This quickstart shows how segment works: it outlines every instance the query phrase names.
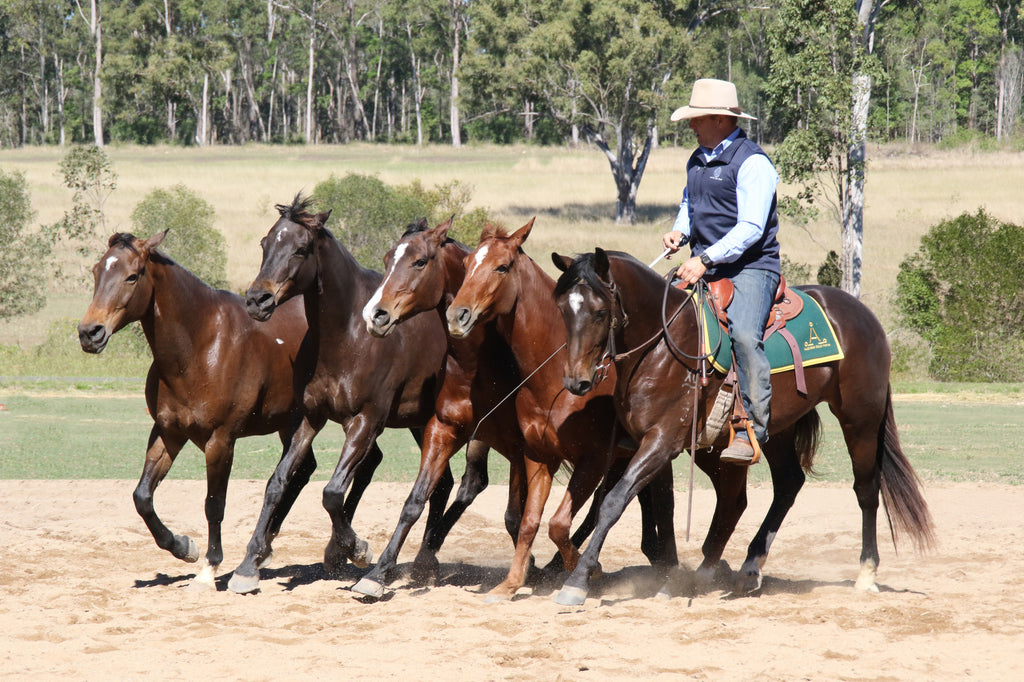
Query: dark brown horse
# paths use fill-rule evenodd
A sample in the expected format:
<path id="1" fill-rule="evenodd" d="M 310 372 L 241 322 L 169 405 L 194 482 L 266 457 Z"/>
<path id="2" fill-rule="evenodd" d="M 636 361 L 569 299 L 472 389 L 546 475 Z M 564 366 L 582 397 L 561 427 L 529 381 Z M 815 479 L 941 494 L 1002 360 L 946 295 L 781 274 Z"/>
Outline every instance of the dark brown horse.
<path id="1" fill-rule="evenodd" d="M 469 335 L 460 339 L 449 338 L 445 373 L 433 416 L 425 429 L 419 472 L 390 541 L 374 567 L 351 589 L 374 598 L 380 598 L 409 531 L 422 514 L 426 502 L 441 478 L 452 456 L 464 446 L 473 435 L 508 458 L 511 466 L 506 527 L 514 541 L 518 536 L 525 493 L 524 470 L 524 442 L 515 413 L 515 401 L 507 398 L 514 393 L 521 377 L 511 351 L 492 325 L 480 325 Z M 448 237 L 451 220 L 429 230 L 425 219 L 411 226 L 385 257 L 385 277 L 361 313 L 369 333 L 386 338 L 401 325 L 423 313 L 442 321 L 448 306 L 465 277 L 464 258 L 471 250 Z M 423 551 L 429 549 L 431 557 L 437 550 L 424 543 L 415 564 L 428 567 Z"/>
<path id="2" fill-rule="evenodd" d="M 192 585 L 213 588 L 215 571 L 222 561 L 221 525 L 236 438 L 278 432 L 284 445 L 289 443 L 294 409 L 293 368 L 307 326 L 300 299 L 283 307 L 273 322 L 259 324 L 250 319 L 239 296 L 213 289 L 157 250 L 166 233 L 160 233 L 143 241 L 130 234 L 113 234 L 108 249 L 93 268 L 95 282 L 94 297 L 77 330 L 84 351 L 100 354 L 113 334 L 135 320 L 140 321 L 154 358 L 144 389 L 148 408 L 154 420 L 142 475 L 134 494 L 135 505 L 159 546 L 188 563 L 198 561 L 197 544 L 187 536 L 173 534 L 155 514 L 153 493 L 165 476 L 182 447 L 190 440 L 205 454 L 207 471 L 206 514 L 209 526 L 209 543 L 204 566 Z M 269 525 L 275 534 L 300 489 L 308 479 L 311 469 L 299 472 L 284 495 L 284 501 Z"/>
<path id="3" fill-rule="evenodd" d="M 360 312 L 381 281 L 381 274 L 361 267 L 324 225 L 330 213 L 312 214 L 308 209 L 310 202 L 297 195 L 292 205 L 277 205 L 280 217 L 262 241 L 263 259 L 259 273 L 246 293 L 247 312 L 257 320 L 270 320 L 276 309 L 292 298 L 302 296 L 310 330 L 301 353 L 312 369 L 298 379 L 301 390 L 302 417 L 288 449 L 268 483 L 263 508 L 245 558 L 232 577 L 228 587 L 239 593 L 258 589 L 258 564 L 263 560 L 273 536 L 271 522 L 295 473 L 303 466 L 312 441 L 329 419 L 341 423 L 347 436 L 336 468 L 323 493 L 323 503 L 332 520 L 332 534 L 324 555 L 325 569 L 335 573 L 346 560 L 365 567 L 372 560 L 367 543 L 357 537 L 350 524 L 362 491 L 352 484 L 358 472 L 373 469 L 383 456 L 375 441 L 385 427 L 409 428 L 420 442 L 423 428 L 434 412 L 434 401 L 442 379 L 446 344 L 446 333 L 437 316 L 418 316 L 383 340 L 367 333 Z M 445 486 L 439 486 L 432 497 L 429 525 L 438 523 L 453 482 L 450 471 L 446 471 Z"/>
<path id="4" fill-rule="evenodd" d="M 480 325 L 492 322 L 512 350 L 521 374 L 526 380 L 515 397 L 519 426 L 530 449 L 526 460 L 528 492 L 515 554 L 507 579 L 490 592 L 492 598 L 510 598 L 524 582 L 530 552 L 555 472 L 567 461 L 573 468 L 565 498 L 549 521 L 549 535 L 558 548 L 566 568 L 573 569 L 579 553 L 569 537 L 571 520 L 608 471 L 613 458 L 631 455 L 633 451 L 620 446 L 611 393 L 611 383 L 583 398 L 574 396 L 561 387 L 561 362 L 551 362 L 565 344 L 564 326 L 552 323 L 558 315 L 552 296 L 554 282 L 521 248 L 533 226 L 533 220 L 511 235 L 487 226 L 476 249 L 465 258 L 466 276 L 447 312 L 450 335 L 464 338 Z M 666 567 L 677 564 L 675 541 L 672 526 L 671 468 L 665 467 L 651 489 L 652 503 L 646 507 L 659 513 L 655 531 L 641 547 L 653 563 Z"/>
<path id="5" fill-rule="evenodd" d="M 619 379 L 614 391 L 619 418 L 640 445 L 627 470 L 602 503 L 594 535 L 555 601 L 567 605 L 583 603 L 606 535 L 637 491 L 681 451 L 691 449 L 693 421 L 705 421 L 723 377 L 715 374 L 705 389 L 699 380 L 697 326 L 690 294 L 666 286 L 665 279 L 629 255 L 598 250 L 574 260 L 553 254 L 554 263 L 564 271 L 554 292 L 569 336 L 565 368 L 565 386 L 579 395 L 598 389 L 596 370 L 611 354 Z M 769 437 L 764 449 L 773 479 L 774 498 L 766 517 L 750 545 L 739 577 L 741 590 L 757 589 L 771 544 L 804 481 L 814 455 L 821 426 L 814 406 L 825 401 L 840 423 L 853 465 L 854 488 L 862 514 L 861 570 L 856 585 L 861 590 L 874 590 L 879 557 L 875 532 L 880 490 L 889 516 L 894 542 L 899 530 L 908 533 L 919 549 L 933 542 L 933 525 L 915 473 L 901 450 L 893 414 L 889 378 L 890 354 L 883 328 L 873 314 L 859 301 L 836 288 L 812 286 L 801 288 L 822 305 L 846 357 L 805 369 L 806 394 L 798 393 L 791 373 L 774 374 Z M 714 451 L 697 451 L 697 464 L 713 478 L 718 500 L 700 570 L 713 571 L 746 504 L 746 467 L 719 464 Z"/>

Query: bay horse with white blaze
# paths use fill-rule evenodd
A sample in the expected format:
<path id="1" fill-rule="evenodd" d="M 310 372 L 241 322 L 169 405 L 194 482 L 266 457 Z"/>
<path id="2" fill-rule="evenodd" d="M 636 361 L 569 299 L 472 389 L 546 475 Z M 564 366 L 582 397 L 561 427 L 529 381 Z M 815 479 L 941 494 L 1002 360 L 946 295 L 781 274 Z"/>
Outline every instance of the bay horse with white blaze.
<path id="1" fill-rule="evenodd" d="M 507 398 L 515 393 L 520 377 L 513 354 L 492 325 L 480 325 L 464 338 L 449 338 L 444 379 L 436 401 L 435 414 L 426 425 L 418 474 L 400 515 L 397 527 L 375 566 L 351 589 L 373 599 L 380 599 L 409 531 L 419 518 L 427 500 L 441 478 L 449 461 L 473 436 L 502 453 L 510 462 L 509 497 L 505 525 L 514 542 L 518 536 L 525 494 L 524 461 L 526 445 L 515 414 L 515 401 Z M 385 278 L 361 312 L 368 331 L 377 337 L 387 337 L 399 327 L 423 313 L 443 320 L 449 304 L 465 278 L 464 259 L 471 249 L 448 237 L 452 219 L 430 230 L 425 219 L 412 224 L 385 257 Z M 427 562 L 418 555 L 416 563 L 424 567 Z"/>
<path id="2" fill-rule="evenodd" d="M 307 326 L 300 298 L 283 307 L 274 321 L 262 325 L 251 320 L 239 296 L 213 289 L 157 249 L 167 233 L 163 231 L 145 240 L 121 232 L 110 237 L 107 250 L 92 269 L 95 283 L 93 299 L 78 326 L 80 344 L 85 352 L 102 353 L 112 335 L 132 322 L 140 321 L 154 359 L 146 380 L 145 397 L 153 422 L 143 471 L 134 495 L 135 506 L 159 546 L 187 563 L 199 560 L 196 544 L 189 536 L 173 534 L 157 516 L 153 501 L 155 489 L 165 477 L 183 446 L 190 440 L 205 454 L 207 475 L 206 515 L 209 527 L 209 543 L 203 568 L 191 585 L 213 589 L 216 570 L 223 560 L 221 527 L 236 438 L 277 432 L 284 446 L 290 441 L 296 402 L 293 390 L 293 370 Z M 304 470 L 293 480 L 269 526 L 275 534 L 312 469 Z"/>
<path id="3" fill-rule="evenodd" d="M 553 262 L 563 271 L 554 293 L 569 337 L 564 384 L 575 393 L 584 394 L 596 389 L 596 370 L 610 354 L 619 378 L 615 388 L 615 404 L 620 420 L 640 445 L 620 482 L 606 495 L 592 539 L 555 600 L 566 605 L 583 603 L 606 535 L 639 488 L 682 451 L 691 449 L 692 427 L 707 418 L 724 377 L 716 372 L 705 389 L 700 384 L 698 326 L 691 294 L 671 287 L 655 271 L 626 254 L 597 250 L 574 259 L 553 254 Z M 857 589 L 874 590 L 879 558 L 876 535 L 876 516 L 881 492 L 895 542 L 900 531 L 907 532 L 920 550 L 933 543 L 933 526 L 916 474 L 900 448 L 893 412 L 889 379 L 890 351 L 879 321 L 860 301 L 833 287 L 808 286 L 800 288 L 821 305 L 845 354 L 844 358 L 805 368 L 806 394 L 798 392 L 791 373 L 773 374 L 769 437 L 763 449 L 772 474 L 774 498 L 766 517 L 750 545 L 739 578 L 739 590 L 758 589 L 771 544 L 804 481 L 814 455 L 820 428 L 816 405 L 825 401 L 839 421 L 853 466 L 855 494 L 862 513 L 862 548 Z M 707 449 L 695 452 L 697 464 L 713 478 L 718 500 L 699 572 L 713 572 L 746 504 L 746 467 L 717 463 L 717 453 Z"/>
<path id="4" fill-rule="evenodd" d="M 506 580 L 491 591 L 491 599 L 510 598 L 524 582 L 530 552 L 555 473 L 564 462 L 573 468 L 564 499 L 549 520 L 549 536 L 558 548 L 565 567 L 572 571 L 579 554 L 568 533 L 574 516 L 608 472 L 614 460 L 631 456 L 633 449 L 619 441 L 625 435 L 617 428 L 610 382 L 583 397 L 574 396 L 562 387 L 560 363 L 550 361 L 565 347 L 564 326 L 552 323 L 558 316 L 552 295 L 554 281 L 521 248 L 533 227 L 533 219 L 511 235 L 487 225 L 476 249 L 465 258 L 466 276 L 446 313 L 450 334 L 458 339 L 472 333 L 477 326 L 492 322 L 511 349 L 524 381 L 515 398 L 519 426 L 529 448 L 526 464 L 529 487 L 514 559 Z M 671 468 L 666 466 L 650 478 L 649 503 L 642 505 L 646 533 L 640 547 L 655 566 L 667 570 L 678 563 L 672 521 L 673 505 Z"/>
<path id="5" fill-rule="evenodd" d="M 312 441 L 329 419 L 340 423 L 347 435 L 336 469 L 323 491 L 323 504 L 332 519 L 332 534 L 324 555 L 324 567 L 335 573 L 347 559 L 364 568 L 372 558 L 367 542 L 357 537 L 350 523 L 363 490 L 353 484 L 363 470 L 371 472 L 383 456 L 375 441 L 385 427 L 408 428 L 421 443 L 422 429 L 434 412 L 434 401 L 443 376 L 447 334 L 437 317 L 419 316 L 385 339 L 376 339 L 366 331 L 360 312 L 381 281 L 381 274 L 362 267 L 325 226 L 329 213 L 310 213 L 310 200 L 297 195 L 291 205 L 277 205 L 280 216 L 261 242 L 264 257 L 258 274 L 246 293 L 247 312 L 256 320 L 270 320 L 281 306 L 294 297 L 302 297 L 310 329 L 301 356 L 311 371 L 297 378 L 301 399 L 301 418 L 291 444 L 268 483 L 262 511 L 244 559 L 229 582 L 229 589 L 244 593 L 258 589 L 258 565 L 266 555 L 272 535 L 270 523 L 297 471 L 301 470 Z M 453 481 L 448 469 L 443 484 L 435 490 L 428 519 L 428 535 L 440 522 Z M 467 462 L 467 467 L 479 466 L 481 462 Z M 455 518 L 462 509 L 452 507 Z"/>

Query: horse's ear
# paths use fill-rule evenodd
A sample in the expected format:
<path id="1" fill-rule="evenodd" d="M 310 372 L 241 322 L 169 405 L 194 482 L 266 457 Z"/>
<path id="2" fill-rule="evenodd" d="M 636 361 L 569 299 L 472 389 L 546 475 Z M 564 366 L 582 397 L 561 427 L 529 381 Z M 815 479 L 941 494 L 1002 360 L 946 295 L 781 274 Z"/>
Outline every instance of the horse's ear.
<path id="1" fill-rule="evenodd" d="M 316 227 L 319 229 L 324 227 L 331 214 L 331 210 L 322 213 L 316 214 L 315 218 L 316 220 Z"/>
<path id="2" fill-rule="evenodd" d="M 594 255 L 594 269 L 598 276 L 604 281 L 608 281 L 610 265 L 607 253 L 599 247 L 596 247 Z"/>
<path id="3" fill-rule="evenodd" d="M 518 243 L 519 247 L 526 241 L 533 227 L 535 221 L 535 217 L 510 236 L 514 240 Z"/>
<path id="4" fill-rule="evenodd" d="M 480 238 L 480 242 L 486 239 L 495 237 L 498 231 L 496 227 L 489 222 L 485 222 L 485 225 L 481 232 Z"/>
<path id="5" fill-rule="evenodd" d="M 166 236 L 170 228 L 168 228 L 149 237 L 141 244 L 142 250 L 146 252 L 150 252 L 161 244 Z"/>
<path id="6" fill-rule="evenodd" d="M 437 246 L 440 247 L 444 245 L 447 239 L 448 233 L 453 224 L 454 216 L 453 214 L 446 222 L 440 224 L 433 229 L 429 231 Z"/>
<path id="7" fill-rule="evenodd" d="M 561 255 L 553 251 L 551 255 L 554 266 L 562 272 L 566 272 L 572 264 L 573 260 L 571 257 Z"/>

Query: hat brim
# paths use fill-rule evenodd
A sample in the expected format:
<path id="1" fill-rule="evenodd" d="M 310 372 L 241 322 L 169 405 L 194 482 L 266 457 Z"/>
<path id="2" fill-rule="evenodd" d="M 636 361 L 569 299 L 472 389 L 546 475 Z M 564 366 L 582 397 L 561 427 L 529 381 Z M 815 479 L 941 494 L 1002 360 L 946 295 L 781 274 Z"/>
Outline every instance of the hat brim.
<path id="1" fill-rule="evenodd" d="M 686 105 L 675 110 L 671 115 L 670 120 L 674 122 L 686 119 L 690 119 L 708 115 L 719 115 L 732 116 L 752 120 L 757 120 L 756 118 L 741 111 L 736 111 L 726 108 L 710 108 L 693 107 Z"/>

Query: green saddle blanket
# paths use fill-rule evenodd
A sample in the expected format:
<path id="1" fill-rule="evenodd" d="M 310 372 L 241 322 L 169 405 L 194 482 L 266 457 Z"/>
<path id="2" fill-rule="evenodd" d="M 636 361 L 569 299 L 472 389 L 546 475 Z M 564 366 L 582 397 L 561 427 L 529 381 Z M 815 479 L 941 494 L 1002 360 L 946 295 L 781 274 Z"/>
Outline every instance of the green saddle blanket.
<path id="1" fill-rule="evenodd" d="M 844 355 L 830 322 L 816 300 L 799 290 L 791 289 L 794 293 L 802 298 L 804 303 L 803 309 L 798 316 L 788 321 L 784 328 L 794 337 L 804 367 L 842 359 Z M 705 348 L 711 352 L 710 362 L 717 371 L 727 373 L 732 363 L 731 340 L 718 322 L 709 304 L 704 302 L 704 324 Z M 764 342 L 765 351 L 774 373 L 794 370 L 794 359 L 789 343 L 776 331 Z"/>

